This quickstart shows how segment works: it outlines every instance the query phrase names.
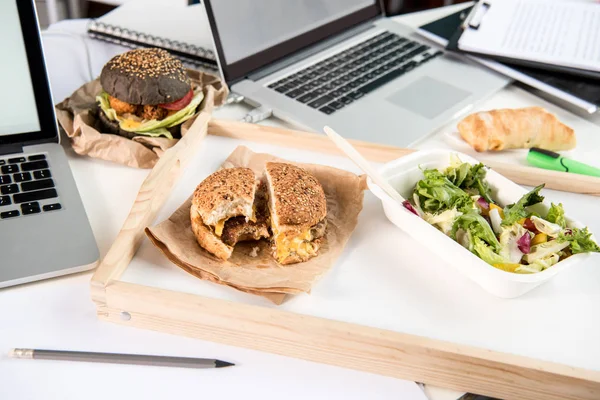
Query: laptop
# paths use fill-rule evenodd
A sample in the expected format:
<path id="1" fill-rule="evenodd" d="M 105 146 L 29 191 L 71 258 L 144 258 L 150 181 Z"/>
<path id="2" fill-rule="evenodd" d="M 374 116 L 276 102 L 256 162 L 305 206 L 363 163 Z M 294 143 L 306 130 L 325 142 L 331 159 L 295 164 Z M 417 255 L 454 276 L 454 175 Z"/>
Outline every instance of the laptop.
<path id="1" fill-rule="evenodd" d="M 99 258 L 98 249 L 64 151 L 59 142 L 59 135 L 44 60 L 35 7 L 32 0 L 3 0 L 0 4 L 0 46 L 3 52 L 3 61 L 0 65 L 0 86 L 4 92 L 0 99 L 0 288 L 48 278 L 94 268 Z"/>
<path id="2" fill-rule="evenodd" d="M 382 6 L 378 0 L 204 0 L 204 5 L 211 28 L 220 72 L 233 92 L 243 96 L 249 104 L 270 108 L 275 116 L 309 130 L 321 132 L 324 125 L 329 125 L 347 138 L 396 146 L 409 146 L 454 119 L 466 114 L 474 105 L 506 86 L 510 79 L 457 55 L 450 55 L 421 41 L 415 31 L 384 17 Z"/>

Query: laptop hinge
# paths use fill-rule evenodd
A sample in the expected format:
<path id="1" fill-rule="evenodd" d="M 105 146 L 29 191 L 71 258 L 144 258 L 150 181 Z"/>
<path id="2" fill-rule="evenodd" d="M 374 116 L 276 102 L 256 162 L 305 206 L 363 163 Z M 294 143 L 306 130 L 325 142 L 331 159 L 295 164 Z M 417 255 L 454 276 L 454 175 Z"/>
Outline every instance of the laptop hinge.
<path id="1" fill-rule="evenodd" d="M 278 71 L 338 44 L 374 27 L 374 21 L 382 17 L 376 17 L 375 19 L 370 20 L 350 29 L 331 38 L 324 40 L 305 49 L 298 51 L 282 60 L 278 61 L 248 75 L 248 78 L 254 81 L 259 80 Z"/>
<path id="2" fill-rule="evenodd" d="M 0 146 L 0 156 L 3 155 L 12 154 L 23 153 L 23 146 L 19 144 L 7 144 L 9 145 L 4 145 Z"/>

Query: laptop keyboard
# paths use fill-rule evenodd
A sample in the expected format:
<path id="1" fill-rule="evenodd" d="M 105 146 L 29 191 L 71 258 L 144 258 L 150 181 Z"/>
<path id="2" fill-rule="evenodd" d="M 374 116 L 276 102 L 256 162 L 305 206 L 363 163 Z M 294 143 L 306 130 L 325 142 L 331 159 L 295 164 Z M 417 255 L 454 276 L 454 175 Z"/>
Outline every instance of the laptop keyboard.
<path id="1" fill-rule="evenodd" d="M 268 87 L 326 114 L 331 114 L 394 79 L 408 72 L 443 53 L 422 44 L 389 32 L 384 32 L 320 62 L 271 84 Z"/>
<path id="2" fill-rule="evenodd" d="M 16 157 L 0 159 L 0 220 L 27 215 L 59 210 L 63 207 L 57 200 L 58 195 L 45 154 L 37 154 L 26 157 Z"/>

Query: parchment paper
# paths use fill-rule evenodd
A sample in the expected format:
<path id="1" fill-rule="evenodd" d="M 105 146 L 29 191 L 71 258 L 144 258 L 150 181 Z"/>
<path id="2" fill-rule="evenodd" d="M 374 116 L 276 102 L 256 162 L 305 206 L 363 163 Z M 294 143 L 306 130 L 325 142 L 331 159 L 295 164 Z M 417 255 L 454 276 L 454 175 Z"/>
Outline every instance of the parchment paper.
<path id="1" fill-rule="evenodd" d="M 96 97 L 102 90 L 99 79 L 87 83 L 75 91 L 72 95 L 56 106 L 57 119 L 60 125 L 65 131 L 75 152 L 79 154 L 114 162 L 137 168 L 152 168 L 164 151 L 176 144 L 178 139 L 170 139 L 163 137 L 157 138 L 138 136 L 131 139 L 116 135 L 98 131 Z M 199 71 L 188 70 L 188 74 L 192 80 L 192 84 L 201 86 L 205 96 L 196 114 L 182 125 L 181 131 L 182 135 L 186 134 L 200 112 L 211 113 L 214 107 L 223 104 L 229 92 L 227 86 L 216 76 Z M 203 129 L 199 125 L 196 129 Z"/>
<path id="2" fill-rule="evenodd" d="M 287 294 L 309 293 L 313 285 L 332 267 L 344 248 L 356 226 L 358 217 L 363 205 L 363 196 L 366 185 L 365 178 L 343 170 L 321 165 L 309 164 L 301 164 L 290 162 L 304 168 L 318 179 L 323 187 L 327 201 L 327 229 L 324 244 L 319 251 L 319 255 L 306 262 L 282 266 L 276 263 L 271 256 L 270 244 L 266 241 L 243 243 L 237 245 L 229 261 L 224 262 L 213 256 L 198 245 L 192 231 L 189 213 L 191 202 L 191 196 L 171 215 L 169 219 L 146 229 L 146 233 L 153 243 L 175 264 L 196 277 L 232 287 L 238 290 L 265 297 L 277 304 L 281 304 Z M 239 146 L 220 167 L 227 168 L 242 166 L 252 168 L 258 176 L 262 176 L 265 162 L 279 159 L 272 155 L 255 153 L 243 146 Z M 255 258 L 249 255 L 257 243 L 260 250 Z"/>

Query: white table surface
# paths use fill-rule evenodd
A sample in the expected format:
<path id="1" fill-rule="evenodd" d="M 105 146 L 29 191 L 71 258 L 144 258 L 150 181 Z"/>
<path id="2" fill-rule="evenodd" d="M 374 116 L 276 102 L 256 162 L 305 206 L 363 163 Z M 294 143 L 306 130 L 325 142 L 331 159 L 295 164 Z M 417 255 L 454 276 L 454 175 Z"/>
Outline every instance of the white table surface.
<path id="1" fill-rule="evenodd" d="M 173 355 L 220 358 L 238 363 L 239 367 L 221 370 L 197 371 L 110 365 L 77 364 L 61 362 L 11 360 L 0 357 L 0 399 L 36 399 L 40 398 L 85 399 L 174 398 L 195 398 L 219 395 L 252 399 L 284 397 L 290 399 L 320 398 L 369 399 L 419 398 L 419 393 L 401 395 L 414 389 L 413 384 L 404 381 L 228 346 L 115 325 L 98 321 L 89 291 L 90 272 L 0 291 L 0 354 L 6 354 L 11 347 L 22 347 Z M 146 172 L 76 155 L 64 144 L 101 253 L 105 254 L 125 219 Z M 55 103 L 60 101 L 89 79 L 85 51 L 82 43 L 71 35 L 55 34 L 43 36 Z M 484 108 L 540 104 L 558 114 L 560 119 L 576 128 L 580 144 L 577 150 L 578 159 L 599 165 L 594 154 L 600 142 L 600 129 L 595 125 L 580 119 L 511 86 L 479 107 Z M 93 75 L 97 76 L 106 60 L 124 48 L 84 38 L 89 48 Z M 575 217 L 585 216 L 585 209 L 593 210 L 591 202 L 598 200 L 586 196 L 549 194 L 552 200 L 560 198 L 575 206 Z M 466 151 L 454 138 L 446 134 L 446 128 L 424 142 L 418 147 L 451 146 Z M 398 17 L 406 23 L 417 25 L 450 12 L 451 8 Z M 65 21 L 50 27 L 51 32 L 69 32 L 84 36 L 86 21 Z M 238 104 L 224 107 L 215 112 L 216 118 L 239 119 L 249 110 L 245 105 Z M 590 224 L 592 230 L 600 231 L 600 219 L 597 215 Z M 518 160 L 520 155 L 513 152 L 499 157 Z M 267 120 L 266 125 L 287 126 L 279 121 Z M 597 123 L 597 116 L 589 119 Z"/>

